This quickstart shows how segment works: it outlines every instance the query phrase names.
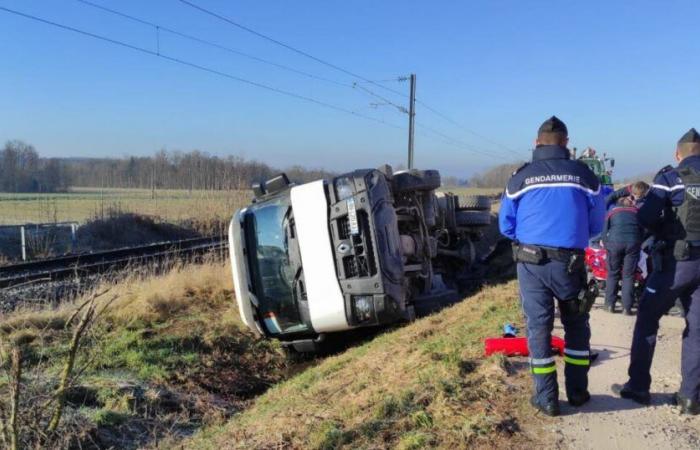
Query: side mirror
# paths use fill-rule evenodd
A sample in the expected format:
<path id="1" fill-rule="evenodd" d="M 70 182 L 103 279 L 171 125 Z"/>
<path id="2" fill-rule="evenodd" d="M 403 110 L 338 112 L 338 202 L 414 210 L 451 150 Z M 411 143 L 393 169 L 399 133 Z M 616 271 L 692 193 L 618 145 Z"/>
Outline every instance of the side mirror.
<path id="1" fill-rule="evenodd" d="M 610 164 L 611 168 L 614 168 L 615 164 L 615 159 L 613 158 L 611 159 L 610 160 Z"/>

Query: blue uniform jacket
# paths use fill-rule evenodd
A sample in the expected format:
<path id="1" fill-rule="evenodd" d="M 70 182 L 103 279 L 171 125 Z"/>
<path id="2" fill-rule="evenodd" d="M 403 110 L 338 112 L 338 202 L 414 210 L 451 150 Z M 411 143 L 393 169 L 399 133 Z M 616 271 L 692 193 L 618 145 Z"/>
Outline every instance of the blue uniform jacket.
<path id="1" fill-rule="evenodd" d="M 570 159 L 569 149 L 558 146 L 539 146 L 533 153 L 533 161 L 525 165 L 515 172 L 509 181 L 502 199 L 499 216 L 499 225 L 501 233 L 507 237 L 525 244 L 529 244 L 563 248 L 582 249 L 588 245 L 589 238 L 598 234 L 602 231 L 605 213 L 604 199 L 601 194 L 600 182 L 593 172 L 583 163 Z"/>
<path id="2" fill-rule="evenodd" d="M 643 237 L 643 230 L 639 224 L 637 215 L 638 211 L 637 207 L 616 206 L 609 211 L 606 217 L 602 234 L 602 240 L 606 243 L 622 243 L 626 244 L 637 243 L 641 244 Z"/>
<path id="3" fill-rule="evenodd" d="M 685 187 L 675 168 L 667 166 L 656 175 L 653 183 L 644 203 L 638 213 L 638 218 L 641 224 L 652 232 L 657 240 L 664 240 L 669 239 L 669 231 L 672 227 L 671 222 L 676 219 L 672 209 L 683 204 L 685 193 Z M 678 168 L 691 167 L 700 172 L 700 156 L 695 155 L 684 158 L 679 164 Z"/>

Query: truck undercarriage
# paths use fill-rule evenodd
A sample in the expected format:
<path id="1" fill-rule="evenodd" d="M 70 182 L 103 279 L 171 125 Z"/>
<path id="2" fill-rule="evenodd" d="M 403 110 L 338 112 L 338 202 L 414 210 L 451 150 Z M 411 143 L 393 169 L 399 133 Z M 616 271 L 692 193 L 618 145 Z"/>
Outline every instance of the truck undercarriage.
<path id="1" fill-rule="evenodd" d="M 390 166 L 358 170 L 331 179 L 295 186 L 283 174 L 253 188 L 256 196 L 252 205 L 237 212 L 231 223 L 229 237 L 237 301 L 244 322 L 257 334 L 275 338 L 301 351 L 314 351 L 326 334 L 411 320 L 458 301 L 470 290 L 478 286 L 485 276 L 486 260 L 500 244 L 496 238 L 484 243 L 484 231 L 492 225 L 491 200 L 482 196 L 463 197 L 438 191 L 441 185 L 439 172 L 432 170 L 415 170 L 393 173 Z"/>

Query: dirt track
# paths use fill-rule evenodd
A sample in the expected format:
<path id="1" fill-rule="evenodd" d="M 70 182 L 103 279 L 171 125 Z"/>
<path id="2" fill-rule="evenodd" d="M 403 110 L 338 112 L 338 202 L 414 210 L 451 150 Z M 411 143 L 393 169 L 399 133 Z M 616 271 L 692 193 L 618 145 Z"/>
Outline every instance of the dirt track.
<path id="1" fill-rule="evenodd" d="M 556 448 L 597 449 L 700 449 L 700 417 L 681 416 L 676 408 L 670 404 L 671 397 L 680 384 L 680 360 L 681 338 L 684 322 L 681 317 L 664 316 L 661 324 L 652 372 L 652 406 L 645 407 L 616 396 L 610 391 L 610 384 L 626 381 L 632 332 L 635 318 L 605 312 L 598 306 L 592 313 L 591 321 L 592 337 L 592 348 L 601 354 L 591 369 L 589 381 L 592 401 L 580 409 L 572 408 L 563 400 L 561 417 L 546 421 L 545 430 L 550 437 L 544 440 Z M 563 366 L 558 371 L 560 378 L 561 399 L 566 399 L 563 389 Z M 555 334 L 563 336 L 562 326 L 556 326 Z"/>

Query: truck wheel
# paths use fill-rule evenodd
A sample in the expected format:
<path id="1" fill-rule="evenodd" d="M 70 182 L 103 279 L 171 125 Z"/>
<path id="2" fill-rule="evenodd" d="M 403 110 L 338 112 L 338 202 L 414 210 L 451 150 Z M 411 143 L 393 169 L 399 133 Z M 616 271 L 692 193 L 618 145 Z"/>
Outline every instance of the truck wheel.
<path id="1" fill-rule="evenodd" d="M 457 211 L 455 214 L 456 218 L 456 222 L 458 226 L 487 226 L 491 224 L 491 215 L 489 211 L 466 211 Z"/>
<path id="2" fill-rule="evenodd" d="M 393 175 L 393 187 L 397 192 L 418 191 L 429 191 L 434 190 L 440 187 L 441 181 L 439 172 L 435 170 L 419 170 L 413 169 L 413 170 L 398 172 Z"/>
<path id="3" fill-rule="evenodd" d="M 459 197 L 459 208 L 465 210 L 490 211 L 491 207 L 491 199 L 485 196 L 481 195 L 472 195 L 468 196 L 463 196 Z"/>

